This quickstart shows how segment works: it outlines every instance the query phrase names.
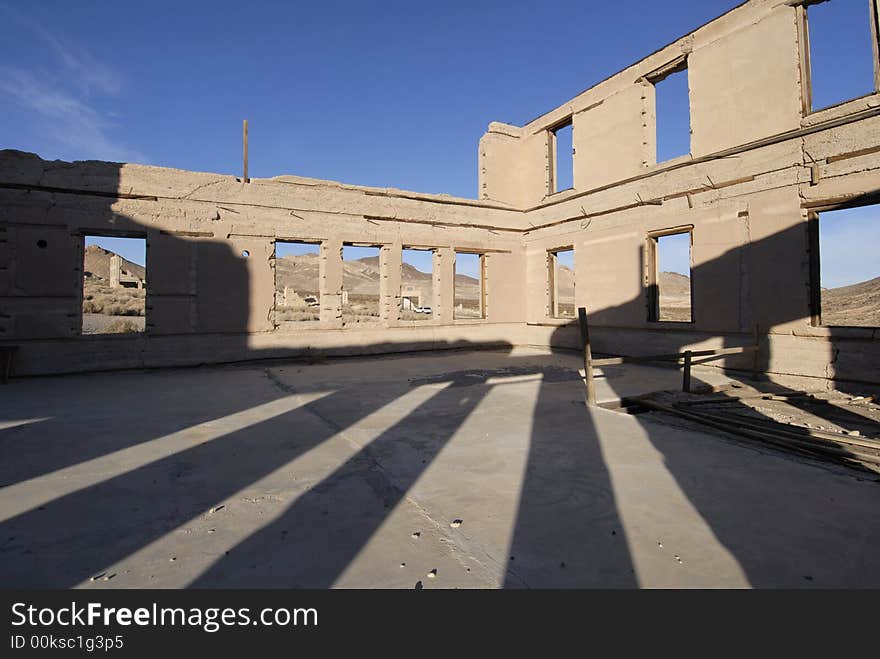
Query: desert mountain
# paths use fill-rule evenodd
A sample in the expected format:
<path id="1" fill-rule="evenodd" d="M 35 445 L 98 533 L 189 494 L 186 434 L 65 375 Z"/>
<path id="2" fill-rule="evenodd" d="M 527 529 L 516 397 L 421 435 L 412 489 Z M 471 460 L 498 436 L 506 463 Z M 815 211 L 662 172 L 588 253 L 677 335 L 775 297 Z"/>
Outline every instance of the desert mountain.
<path id="1" fill-rule="evenodd" d="M 314 284 L 318 281 L 319 267 L 318 255 L 314 254 L 282 256 L 276 259 L 276 285 L 279 289 L 288 286 L 299 292 L 316 293 Z M 343 261 L 343 288 L 353 294 L 379 296 L 379 257 L 366 257 L 361 259 Z M 404 263 L 402 269 L 402 283 L 426 286 L 430 286 L 432 279 L 430 274 L 421 271 L 409 264 Z M 474 278 L 459 274 L 455 278 L 459 298 L 478 297 L 479 281 Z"/>
<path id="2" fill-rule="evenodd" d="M 109 281 L 110 259 L 115 253 L 95 245 L 90 245 L 85 248 L 84 257 L 84 275 L 87 276 L 91 275 Z M 143 279 L 145 278 L 145 268 L 126 259 L 122 258 L 122 268 L 133 275 Z"/>
<path id="3" fill-rule="evenodd" d="M 822 290 L 822 321 L 824 325 L 880 327 L 880 276 L 873 279 L 848 286 Z M 280 257 L 275 261 L 278 287 L 289 286 L 299 292 L 310 294 L 318 293 L 314 290 L 319 274 L 319 259 L 314 253 L 305 255 Z M 343 286 L 352 294 L 377 296 L 379 292 L 379 265 L 378 256 L 343 262 Z M 687 308 L 690 302 L 690 277 L 674 272 L 660 272 L 659 277 L 661 303 L 664 307 Z M 109 261 L 114 252 L 92 245 L 85 248 L 84 271 L 86 275 L 109 281 Z M 459 273 L 455 278 L 458 298 L 477 298 L 479 293 L 479 280 Z M 402 264 L 402 283 L 430 286 L 432 276 L 408 264 Z M 574 296 L 574 271 L 564 266 L 559 266 L 557 286 L 561 297 Z M 123 268 L 137 277 L 146 277 L 144 267 L 123 258 Z"/>
<path id="4" fill-rule="evenodd" d="M 662 297 L 690 299 L 690 277 L 676 272 L 661 272 L 659 275 L 659 286 Z"/>
<path id="5" fill-rule="evenodd" d="M 854 326 L 867 326 L 876 327 L 880 326 L 880 277 L 848 286 L 821 290 L 822 320 L 823 325 Z"/>

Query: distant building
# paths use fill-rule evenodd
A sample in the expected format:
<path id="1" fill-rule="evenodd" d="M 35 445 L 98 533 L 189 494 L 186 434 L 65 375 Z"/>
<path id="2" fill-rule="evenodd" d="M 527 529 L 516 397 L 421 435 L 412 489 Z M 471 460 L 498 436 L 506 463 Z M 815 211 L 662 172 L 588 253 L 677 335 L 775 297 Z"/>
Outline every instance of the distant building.
<path id="1" fill-rule="evenodd" d="M 115 288 L 121 287 L 143 289 L 146 284 L 145 279 L 131 272 L 123 266 L 124 261 L 118 254 L 113 254 L 110 258 L 109 265 L 110 287 Z"/>

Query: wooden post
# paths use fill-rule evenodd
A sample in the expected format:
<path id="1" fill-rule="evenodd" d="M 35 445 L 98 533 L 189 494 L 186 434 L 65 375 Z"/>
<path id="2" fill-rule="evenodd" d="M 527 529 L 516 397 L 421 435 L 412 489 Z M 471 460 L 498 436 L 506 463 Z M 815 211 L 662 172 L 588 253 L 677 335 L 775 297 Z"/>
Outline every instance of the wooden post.
<path id="1" fill-rule="evenodd" d="M 693 354 L 691 350 L 686 350 L 684 353 L 683 387 L 683 392 L 687 393 L 691 393 L 691 374 L 692 358 Z"/>
<path id="2" fill-rule="evenodd" d="M 759 377 L 760 339 L 759 326 L 756 322 L 754 326 L 754 340 L 755 350 L 753 351 L 752 370 L 753 371 L 752 378 L 753 381 L 757 381 Z"/>
<path id="3" fill-rule="evenodd" d="M 588 406 L 596 406 L 596 395 L 593 374 L 592 356 L 591 351 L 588 323 L 586 309 L 579 306 L 578 311 L 579 324 L 583 349 L 586 391 L 586 402 Z"/>
<path id="4" fill-rule="evenodd" d="M 243 180 L 246 184 L 249 182 L 248 171 L 248 121 L 246 118 L 243 122 Z"/>

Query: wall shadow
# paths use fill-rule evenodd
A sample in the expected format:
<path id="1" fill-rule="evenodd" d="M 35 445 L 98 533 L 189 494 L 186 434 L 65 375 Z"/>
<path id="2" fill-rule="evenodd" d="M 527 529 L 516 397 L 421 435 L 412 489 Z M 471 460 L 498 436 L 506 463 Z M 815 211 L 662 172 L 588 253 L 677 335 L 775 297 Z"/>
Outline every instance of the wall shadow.
<path id="1" fill-rule="evenodd" d="M 636 416 L 648 441 L 663 456 L 663 463 L 694 508 L 739 564 L 752 586 L 780 587 L 818 585 L 823 572 L 831 572 L 823 562 L 863 566 L 868 549 L 863 542 L 844 543 L 852 530 L 836 525 L 849 511 L 833 494 L 823 495 L 810 485 L 810 470 L 827 469 L 818 458 L 794 458 L 778 449 L 756 441 L 750 443 L 761 451 L 758 461 L 747 459 L 748 453 L 727 448 L 733 444 L 711 428 L 693 428 L 728 444 L 720 449 L 732 462 L 729 470 L 712 469 L 713 482 L 708 483 L 700 470 L 717 461 L 718 447 L 669 438 L 669 432 L 657 432 L 663 422 Z M 721 333 L 739 327 L 742 337 L 725 336 L 724 347 L 754 344 L 743 321 L 756 325 L 760 352 L 730 359 L 732 374 L 741 377 L 755 370 L 760 376 L 755 385 L 777 394 L 790 396 L 791 404 L 832 424 L 863 426 L 867 419 L 862 415 L 795 395 L 799 390 L 766 381 L 764 374 L 774 362 L 770 333 L 774 327 L 810 317 L 810 291 L 803 286 L 803 269 L 786 272 L 764 268 L 762 264 L 796 262 L 810 252 L 810 226 L 803 223 L 728 251 L 717 258 L 692 269 L 696 314 L 700 314 L 700 299 L 709 299 L 707 288 L 721 282 L 722 289 L 714 295 L 736 301 L 708 323 Z M 619 326 L 646 316 L 651 290 L 618 306 L 589 311 L 592 330 L 603 325 Z M 829 363 L 857 343 L 848 328 L 827 327 Z M 689 342 L 685 333 L 666 334 L 661 351 L 647 343 L 640 354 L 681 352 Z M 734 296 L 722 288 L 742 271 L 750 272 L 744 297 Z M 556 330 L 550 344 L 571 346 L 578 332 L 576 323 Z M 517 526 L 516 537 L 531 534 L 542 522 L 523 512 Z M 615 354 L 599 332 L 593 332 L 593 352 Z M 866 575 L 866 583 L 855 579 L 845 585 L 832 579 L 824 585 L 857 587 L 876 582 L 877 574 Z M 795 560 L 814 567 L 803 575 L 790 575 Z M 851 201 L 852 206 L 877 202 L 876 192 Z M 877 481 L 877 476 L 867 472 L 851 471 L 852 478 Z M 755 414 L 745 404 L 726 406 L 731 412 Z M 607 383 L 614 389 L 615 381 L 610 378 Z M 839 556 L 835 559 L 834 546 L 838 546 Z"/>

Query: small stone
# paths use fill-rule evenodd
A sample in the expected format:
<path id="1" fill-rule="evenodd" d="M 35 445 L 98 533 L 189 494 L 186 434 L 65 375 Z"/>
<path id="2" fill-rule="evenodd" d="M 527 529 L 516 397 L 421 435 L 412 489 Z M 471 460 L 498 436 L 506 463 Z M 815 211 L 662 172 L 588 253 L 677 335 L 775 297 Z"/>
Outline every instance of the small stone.
<path id="1" fill-rule="evenodd" d="M 212 507 L 209 511 L 210 515 L 217 512 L 225 507 L 224 505 L 217 505 L 219 506 Z"/>
<path id="2" fill-rule="evenodd" d="M 404 568 L 406 565 L 405 561 L 400 563 L 400 568 Z"/>
<path id="3" fill-rule="evenodd" d="M 566 567 L 566 563 L 565 562 L 561 562 L 560 564 L 560 568 L 564 568 Z"/>
<path id="4" fill-rule="evenodd" d="M 171 557 L 169 560 L 169 562 L 174 562 L 178 559 L 175 557 Z"/>
<path id="5" fill-rule="evenodd" d="M 435 568 L 436 569 L 432 569 L 427 575 L 428 578 L 435 578 L 437 574 L 437 569 Z"/>
<path id="6" fill-rule="evenodd" d="M 420 590 L 424 588 L 423 584 L 421 580 L 420 580 L 416 582 L 414 589 L 416 590 Z"/>
<path id="7" fill-rule="evenodd" d="M 116 576 L 116 573 L 111 573 L 111 574 L 104 576 L 103 579 L 104 581 L 108 581 Z"/>
<path id="8" fill-rule="evenodd" d="M 421 533 L 417 531 L 417 532 L 412 533 L 411 536 L 413 539 L 417 539 L 420 537 Z"/>
<path id="9" fill-rule="evenodd" d="M 92 581 L 96 581 L 100 579 L 105 576 L 105 574 L 107 573 L 103 572 L 99 574 L 91 577 L 90 580 Z"/>
<path id="10" fill-rule="evenodd" d="M 662 548 L 663 547 L 662 542 L 658 541 L 658 543 L 657 543 L 659 548 Z"/>
<path id="11" fill-rule="evenodd" d="M 851 436 L 858 437 L 861 435 L 860 431 L 856 430 L 854 430 L 847 433 Z"/>
<path id="12" fill-rule="evenodd" d="M 455 519 L 450 523 L 450 527 L 453 528 L 459 528 L 461 525 L 463 521 L 462 519 Z"/>

